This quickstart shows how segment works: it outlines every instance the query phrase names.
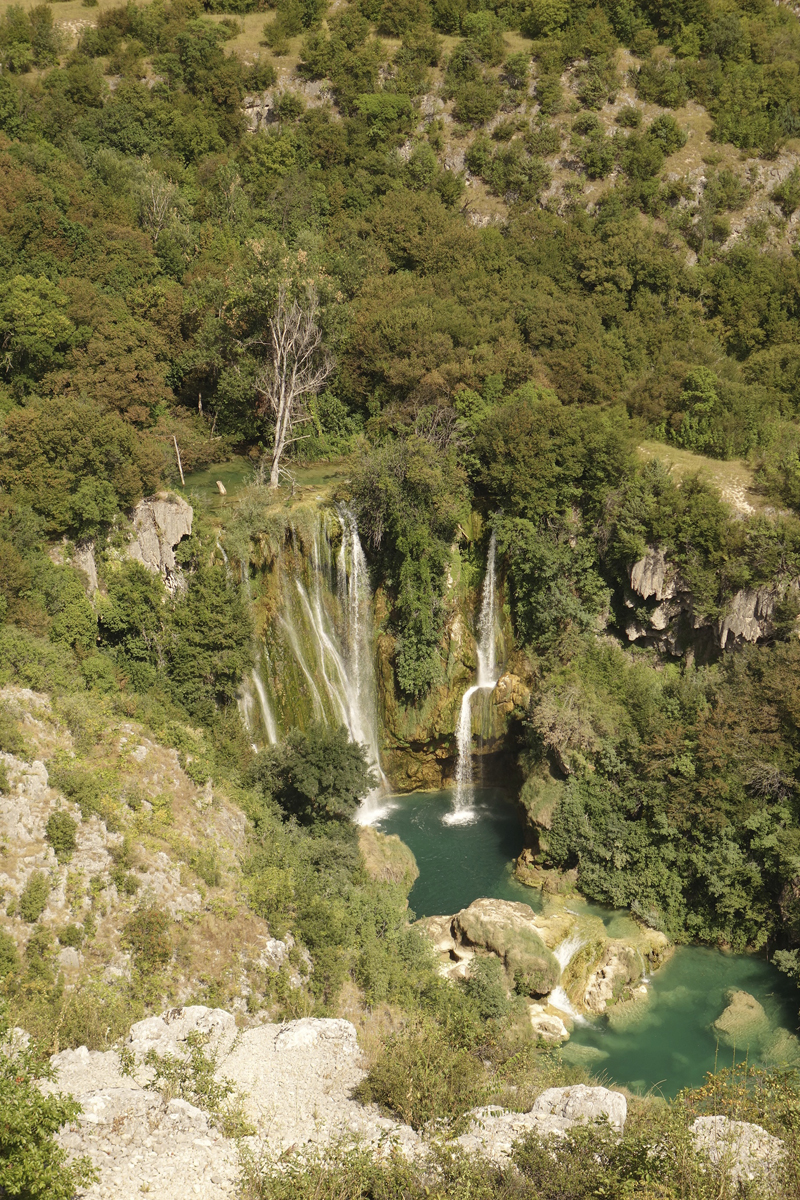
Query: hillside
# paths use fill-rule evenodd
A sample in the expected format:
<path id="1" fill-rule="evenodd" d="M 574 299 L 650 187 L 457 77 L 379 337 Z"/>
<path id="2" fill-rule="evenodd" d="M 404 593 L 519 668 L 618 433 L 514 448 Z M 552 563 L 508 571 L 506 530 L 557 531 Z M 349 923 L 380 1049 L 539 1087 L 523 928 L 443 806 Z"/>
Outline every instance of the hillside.
<path id="1" fill-rule="evenodd" d="M 595 1195 L 733 1200 L 752 1148 L 748 1196 L 797 1194 L 796 984 L 800 984 L 800 272 L 800 19 L 790 6 L 762 0 L 600 0 L 188 0 L 0 2 L 0 1042 L 0 1148 L 0 1194 L 70 1200 L 78 1187 L 51 1139 L 107 1163 L 129 1100 L 137 1114 L 125 1154 L 151 1158 L 147 1120 L 167 1157 L 173 1116 L 182 1156 L 195 1141 L 223 1159 L 224 1195 L 385 1200 L 426 1195 L 585 1200 Z M 293 1154 L 294 1132 L 271 1141 L 267 1111 L 225 1113 L 205 1025 L 166 1062 L 128 1057 L 141 1021 L 156 1032 L 202 1007 L 264 1062 L 277 1059 L 285 1028 L 346 1043 L 348 1094 L 327 1056 L 310 1089 L 323 1109 L 366 1120 L 369 1146 Z M 544 1145 L 536 1106 L 549 1090 L 604 1083 L 629 1093 L 630 1124 L 589 1132 L 564 1126 Z M 701 1030 L 661 1023 L 723 959 L 737 986 L 710 984 Z M 659 1029 L 671 1080 L 663 1102 L 648 1095 Z M 45 1081 L 52 1066 L 93 1105 L 82 1116 Z M 682 997 L 658 991 L 674 961 L 698 975 Z M 116 1092 L 109 1127 L 92 1139 L 100 1088 Z M 414 1153 L 381 1158 L 374 1145 L 391 1127 Z M 418 854 L 381 831 L 401 809 Z M 630 1044 L 612 1061 L 581 1022 Z M 441 889 L 417 923 L 413 904 L 434 875 Z M 613 1061 L 619 1078 L 591 1079 L 593 1064 Z M 236 1068 L 260 1104 L 244 1051 Z M 720 1071 L 714 1039 L 735 1057 Z"/>

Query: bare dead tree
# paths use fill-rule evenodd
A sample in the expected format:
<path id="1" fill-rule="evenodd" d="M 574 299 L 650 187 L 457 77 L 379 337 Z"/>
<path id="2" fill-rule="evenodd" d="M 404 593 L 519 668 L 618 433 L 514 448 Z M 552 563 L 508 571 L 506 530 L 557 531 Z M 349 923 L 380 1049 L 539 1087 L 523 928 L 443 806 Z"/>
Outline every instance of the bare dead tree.
<path id="1" fill-rule="evenodd" d="M 306 398 L 319 392 L 335 369 L 335 360 L 323 343 L 322 334 L 316 322 L 319 310 L 316 294 L 311 290 L 303 307 L 296 299 L 289 303 L 286 288 L 282 287 L 278 296 L 275 312 L 269 322 L 269 337 L 259 341 L 268 351 L 266 364 L 255 380 L 258 414 L 269 412 L 275 417 L 275 425 L 270 474 L 270 488 L 278 488 L 281 459 L 287 447 L 307 435 L 295 434 L 297 427 L 310 419 L 306 406 Z"/>

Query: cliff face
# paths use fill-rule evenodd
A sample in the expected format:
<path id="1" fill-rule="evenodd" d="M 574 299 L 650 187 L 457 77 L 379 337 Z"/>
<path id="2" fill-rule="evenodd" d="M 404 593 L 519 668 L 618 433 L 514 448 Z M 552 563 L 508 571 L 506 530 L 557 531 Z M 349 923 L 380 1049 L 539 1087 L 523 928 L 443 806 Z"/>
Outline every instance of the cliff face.
<path id="1" fill-rule="evenodd" d="M 452 586 L 449 594 L 450 610 L 441 645 L 441 682 L 418 700 L 403 696 L 397 686 L 394 671 L 395 640 L 388 632 L 379 635 L 376 646 L 378 699 L 383 736 L 384 769 L 394 789 L 401 791 L 442 788 L 454 779 L 456 764 L 456 732 L 462 698 L 466 690 L 476 682 L 478 667 L 471 615 L 476 599 Z M 519 675 L 504 669 L 494 689 L 474 693 L 472 704 L 473 755 L 482 761 L 482 774 L 487 783 L 514 768 L 507 746 L 511 715 L 516 707 L 526 705 L 530 693 Z M 501 609 L 498 643 L 504 656 L 513 643 L 510 626 Z M 380 588 L 375 597 L 377 623 L 386 617 L 386 600 Z"/>
<path id="2" fill-rule="evenodd" d="M 680 657 L 687 649 L 702 647 L 713 652 L 743 644 L 765 641 L 774 635 L 777 610 L 781 602 L 792 593 L 798 593 L 798 581 L 785 579 L 757 588 L 746 588 L 733 593 L 718 616 L 710 616 L 698 611 L 691 587 L 674 564 L 669 562 L 661 548 L 650 546 L 646 555 L 632 565 L 629 571 L 629 588 L 625 592 L 623 603 L 629 615 L 624 627 L 628 642 L 651 646 L 666 654 Z"/>
<path id="3" fill-rule="evenodd" d="M 154 574 L 160 574 L 168 591 L 174 593 L 183 586 L 183 576 L 175 561 L 174 550 L 182 539 L 191 535 L 193 516 L 192 507 L 179 496 L 160 494 L 140 501 L 133 510 L 132 519 L 134 534 L 127 550 L 128 557 L 141 563 Z"/>

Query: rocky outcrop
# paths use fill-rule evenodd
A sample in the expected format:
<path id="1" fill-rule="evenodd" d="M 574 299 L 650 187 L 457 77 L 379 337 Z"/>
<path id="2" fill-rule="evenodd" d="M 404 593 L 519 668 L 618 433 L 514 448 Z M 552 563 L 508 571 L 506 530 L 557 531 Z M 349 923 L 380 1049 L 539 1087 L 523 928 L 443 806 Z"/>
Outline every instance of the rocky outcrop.
<path id="1" fill-rule="evenodd" d="M 411 1156 L 417 1152 L 421 1139 L 408 1127 L 383 1117 L 376 1107 L 351 1099 L 352 1090 L 365 1076 L 354 1028 L 348 1021 L 306 1018 L 282 1025 L 266 1024 L 238 1031 L 233 1013 L 194 1006 L 175 1009 L 132 1026 L 126 1048 L 134 1053 L 133 1077 L 124 1073 L 118 1052 L 65 1051 L 51 1060 L 56 1072 L 55 1083 L 43 1083 L 43 1090 L 72 1092 L 85 1110 L 75 1125 L 62 1131 L 58 1138 L 71 1153 L 88 1155 L 100 1171 L 100 1181 L 82 1193 L 87 1200 L 139 1200 L 144 1190 L 155 1200 L 184 1200 L 188 1195 L 213 1200 L 237 1196 L 238 1160 L 236 1142 L 222 1134 L 216 1117 L 184 1099 L 167 1099 L 152 1087 L 153 1073 L 143 1062 L 149 1049 L 161 1056 L 183 1056 L 191 1032 L 207 1037 L 207 1053 L 216 1057 L 216 1080 L 232 1083 L 243 1126 L 251 1129 L 243 1141 L 257 1157 L 266 1151 L 275 1157 L 298 1146 L 321 1146 L 333 1139 L 358 1140 L 384 1153 L 393 1145 Z"/>
<path id="2" fill-rule="evenodd" d="M 749 1052 L 756 1055 L 764 1063 L 783 1066 L 800 1066 L 800 1041 L 795 1034 L 782 1027 L 774 1027 L 764 1007 L 750 994 L 742 990 L 730 989 L 726 995 L 727 1006 L 711 1026 L 711 1030 L 721 1042 L 739 1052 Z"/>
<path id="3" fill-rule="evenodd" d="M 127 548 L 127 556 L 135 561 L 141 562 L 152 574 L 160 574 L 168 591 L 173 593 L 183 587 L 183 576 L 175 561 L 174 549 L 183 538 L 191 535 L 193 515 L 192 507 L 179 496 L 163 493 L 140 501 L 133 510 L 132 519 L 134 535 Z"/>
<path id="4" fill-rule="evenodd" d="M 641 958 L 631 946 L 611 943 L 603 951 L 601 958 L 588 977 L 583 996 L 583 1006 L 589 1013 L 602 1014 L 626 986 L 639 979 L 642 972 Z"/>
<path id="5" fill-rule="evenodd" d="M 44 1092 L 63 1091 L 74 1094 L 84 1109 L 76 1123 L 61 1130 L 58 1141 L 72 1154 L 88 1155 L 99 1171 L 99 1181 L 82 1193 L 86 1200 L 138 1200 L 144 1191 L 155 1200 L 183 1200 L 190 1195 L 205 1200 L 232 1200 L 237 1193 L 238 1158 L 236 1141 L 257 1160 L 265 1154 L 273 1161 L 296 1150 L 321 1148 L 333 1140 L 370 1147 L 381 1156 L 393 1150 L 409 1158 L 425 1157 L 429 1143 L 409 1127 L 382 1116 L 377 1108 L 352 1099 L 353 1090 L 366 1074 L 353 1025 L 344 1020 L 304 1018 L 281 1025 L 267 1024 L 238 1030 L 232 1013 L 196 1006 L 172 1010 L 133 1025 L 126 1044 L 133 1057 L 132 1071 L 116 1051 L 90 1052 L 84 1047 L 54 1055 L 55 1080 L 41 1083 Z M 472 1111 L 468 1131 L 457 1140 L 462 1148 L 505 1166 L 516 1141 L 532 1131 L 543 1137 L 562 1137 L 577 1125 L 607 1121 L 615 1133 L 622 1133 L 628 1112 L 624 1095 L 608 1088 L 579 1085 L 544 1090 L 527 1113 L 517 1113 L 493 1105 Z M 206 1054 L 215 1061 L 214 1079 L 233 1086 L 231 1101 L 238 1114 L 238 1129 L 227 1127 L 219 1112 L 205 1110 L 187 1098 L 169 1098 L 154 1087 L 154 1072 L 144 1061 L 148 1050 L 167 1057 L 182 1057 L 192 1032 L 206 1037 Z"/>
<path id="6" fill-rule="evenodd" d="M 476 953 L 491 953 L 501 959 L 510 986 L 523 982 L 531 995 L 545 995 L 558 983 L 560 969 L 544 938 L 549 932 L 549 941 L 556 942 L 552 922 L 541 922 L 528 905 L 482 897 L 454 916 L 426 918 L 416 924 L 429 937 L 442 958 L 442 973 L 451 978 L 465 977 Z M 569 919 L 562 924 L 568 927 Z"/>
<path id="7" fill-rule="evenodd" d="M 502 962 L 508 989 L 519 992 L 522 983 L 530 996 L 542 999 L 528 1004 L 531 1025 L 538 1037 L 545 1043 L 561 1042 L 570 1036 L 573 1020 L 581 1014 L 605 1015 L 618 1010 L 620 1027 L 640 1018 L 649 993 L 643 975 L 657 969 L 673 950 L 666 935 L 629 921 L 630 935 L 610 939 L 600 918 L 576 913 L 553 899 L 541 913 L 522 903 L 482 898 L 453 916 L 429 917 L 416 923 L 430 940 L 439 958 L 440 974 L 454 980 L 467 977 L 476 954 L 495 954 Z"/>
<path id="8" fill-rule="evenodd" d="M 644 557 L 633 564 L 629 571 L 630 593 L 624 597 L 624 604 L 633 614 L 624 622 L 628 640 L 654 646 L 664 653 L 679 655 L 703 640 L 717 650 L 748 642 L 752 644 L 774 636 L 776 609 L 789 589 L 797 589 L 799 581 L 787 579 L 757 588 L 741 589 L 730 597 L 720 616 L 709 616 L 696 612 L 694 598 L 690 585 L 680 574 L 679 569 L 666 558 L 662 548 L 651 546 Z"/>
<path id="9" fill-rule="evenodd" d="M 515 1142 L 532 1133 L 545 1137 L 562 1137 L 577 1125 L 607 1122 L 616 1133 L 622 1133 L 627 1115 L 627 1101 L 622 1093 L 605 1088 L 574 1085 L 575 1086 L 548 1089 L 539 1096 L 528 1113 L 511 1112 L 495 1106 L 487 1106 L 472 1111 L 470 1129 L 456 1141 L 467 1152 L 479 1154 L 502 1168 L 508 1163 Z"/>
<path id="10" fill-rule="evenodd" d="M 783 1154 L 784 1143 L 756 1124 L 733 1120 L 723 1116 L 707 1116 L 696 1119 L 690 1128 L 695 1148 L 706 1156 L 713 1165 L 729 1174 L 732 1180 L 737 1183 L 767 1178 L 778 1165 Z"/>

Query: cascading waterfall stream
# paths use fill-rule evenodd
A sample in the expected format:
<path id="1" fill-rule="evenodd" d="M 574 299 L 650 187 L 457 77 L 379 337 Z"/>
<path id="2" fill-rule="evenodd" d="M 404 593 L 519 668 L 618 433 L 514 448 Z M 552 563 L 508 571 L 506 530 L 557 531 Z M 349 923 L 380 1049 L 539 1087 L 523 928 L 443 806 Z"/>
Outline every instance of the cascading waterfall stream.
<path id="1" fill-rule="evenodd" d="M 456 784 L 452 811 L 444 820 L 449 824 L 467 823 L 475 819 L 470 803 L 470 795 L 472 780 L 472 700 L 476 692 L 493 690 L 497 682 L 496 652 L 495 637 L 497 620 L 496 605 L 496 537 L 493 531 L 490 541 L 478 626 L 478 639 L 476 650 L 478 665 L 478 682 L 467 689 L 462 698 L 456 731 L 457 759 L 455 777 Z"/>
<path id="2" fill-rule="evenodd" d="M 354 514 L 343 504 L 335 510 L 321 509 L 310 515 L 302 512 L 290 525 L 287 542 L 279 549 L 272 586 L 278 609 L 271 622 L 254 671 L 243 687 L 240 705 L 250 732 L 273 744 L 279 740 L 280 732 L 295 724 L 305 729 L 311 720 L 345 726 L 352 741 L 365 745 L 368 761 L 379 783 L 362 805 L 356 819 L 364 824 L 380 818 L 384 810 L 383 796 L 389 788 L 380 763 L 376 678 L 373 659 L 372 601 L 367 566 Z"/>
<path id="3" fill-rule="evenodd" d="M 571 961 L 584 944 L 583 938 L 577 933 L 573 933 L 562 941 L 552 952 L 559 965 L 562 979 L 566 969 Z M 550 1005 L 569 1016 L 575 1023 L 584 1025 L 588 1024 L 586 1018 L 576 1011 L 570 1001 L 564 988 L 560 984 L 549 994 L 548 1001 Z"/>

